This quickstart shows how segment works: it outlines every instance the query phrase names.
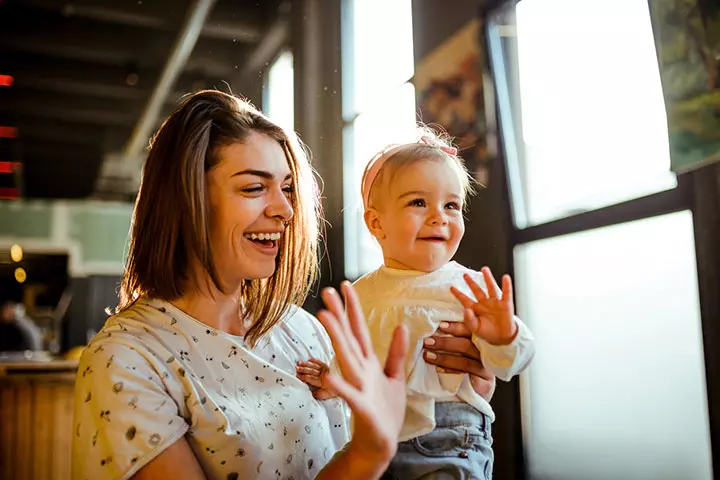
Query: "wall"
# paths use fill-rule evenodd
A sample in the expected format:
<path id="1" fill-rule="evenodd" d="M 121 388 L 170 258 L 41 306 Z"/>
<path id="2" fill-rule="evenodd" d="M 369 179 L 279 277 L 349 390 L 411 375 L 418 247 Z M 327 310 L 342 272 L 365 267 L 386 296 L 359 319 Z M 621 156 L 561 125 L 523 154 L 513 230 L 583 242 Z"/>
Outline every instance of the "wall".
<path id="1" fill-rule="evenodd" d="M 117 275 L 122 273 L 127 238 L 133 208 L 132 204 L 88 201 L 0 201 L 0 250 L 9 248 L 11 244 L 20 244 L 26 251 L 49 252 L 64 252 L 70 255 L 70 277 L 82 277 L 90 275 Z"/>
<path id="2" fill-rule="evenodd" d="M 133 204 L 89 201 L 0 201 L 0 251 L 6 250 L 13 244 L 20 244 L 26 252 L 50 252 L 65 253 L 69 255 L 69 287 L 74 295 L 64 319 L 61 349 L 66 350 L 77 345 L 85 345 L 89 331 L 98 331 L 106 319 L 105 308 L 117 306 L 117 290 L 123 270 L 128 235 L 132 214 Z"/>

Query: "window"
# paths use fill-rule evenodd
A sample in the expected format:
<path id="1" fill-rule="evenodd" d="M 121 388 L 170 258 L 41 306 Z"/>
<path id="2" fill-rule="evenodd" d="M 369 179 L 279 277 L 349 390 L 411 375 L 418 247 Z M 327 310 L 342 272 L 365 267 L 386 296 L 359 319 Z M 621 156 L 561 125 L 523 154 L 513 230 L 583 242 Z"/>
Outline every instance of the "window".
<path id="1" fill-rule="evenodd" d="M 265 114 L 276 123 L 291 133 L 294 129 L 294 122 L 293 57 L 291 52 L 283 50 L 269 68 L 267 76 L 263 102 Z"/>
<path id="2" fill-rule="evenodd" d="M 685 478 L 711 479 L 712 473 L 705 372 L 692 213 L 686 180 L 671 173 L 665 110 L 647 0 L 509 0 L 487 15 L 486 39 L 494 77 L 513 222 L 513 258 L 518 312 L 539 339 L 536 357 L 528 372 L 521 377 L 521 397 L 527 479 Z"/>
<path id="3" fill-rule="evenodd" d="M 538 349 L 522 389 L 528 478 L 561 480 L 627 478 L 639 479 L 674 478 L 711 480 L 709 429 L 692 216 L 689 210 L 666 215 L 533 242 L 515 248 L 515 266 L 518 312 L 538 338 Z"/>
<path id="4" fill-rule="evenodd" d="M 497 61 L 498 97 L 501 107 L 513 111 L 503 119 L 503 131 L 513 141 L 508 155 L 515 224 L 520 229 L 675 187 L 675 176 L 669 170 L 670 164 L 666 116 L 647 0 L 613 0 L 599 2 L 558 0 L 525 0 L 496 16 L 488 41 Z"/>
<path id="5" fill-rule="evenodd" d="M 414 72 L 411 0 L 346 0 L 343 6 L 343 75 L 344 159 L 343 212 L 345 248 L 345 276 L 353 280 L 383 264 L 379 247 L 368 231 L 364 223 L 360 184 L 364 168 L 373 155 L 389 143 L 411 141 L 415 131 L 415 90 L 410 80 Z"/>

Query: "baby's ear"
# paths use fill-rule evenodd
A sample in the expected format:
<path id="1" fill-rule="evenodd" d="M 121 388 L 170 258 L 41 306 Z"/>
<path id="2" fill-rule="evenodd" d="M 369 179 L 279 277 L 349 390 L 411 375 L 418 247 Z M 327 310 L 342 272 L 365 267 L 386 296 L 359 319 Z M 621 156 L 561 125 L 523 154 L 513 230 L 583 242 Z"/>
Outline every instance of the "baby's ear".
<path id="1" fill-rule="evenodd" d="M 383 230 L 382 225 L 379 214 L 379 212 L 375 209 L 371 207 L 364 210 L 364 220 L 368 229 L 373 236 L 379 240 L 384 239 L 386 235 Z"/>

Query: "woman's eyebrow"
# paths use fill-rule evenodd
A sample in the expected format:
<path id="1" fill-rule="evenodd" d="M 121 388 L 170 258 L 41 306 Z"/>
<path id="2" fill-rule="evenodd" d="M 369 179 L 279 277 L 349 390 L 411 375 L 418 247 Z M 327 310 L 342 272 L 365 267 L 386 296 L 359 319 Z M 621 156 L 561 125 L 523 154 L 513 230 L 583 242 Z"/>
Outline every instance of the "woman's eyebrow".
<path id="1" fill-rule="evenodd" d="M 260 177 L 266 179 L 271 180 L 275 178 L 274 174 L 268 171 L 259 170 L 253 169 L 245 169 L 247 170 L 238 171 L 231 175 L 231 177 L 246 175 L 250 175 Z M 284 181 L 292 179 L 292 174 L 290 173 L 286 175 Z"/>

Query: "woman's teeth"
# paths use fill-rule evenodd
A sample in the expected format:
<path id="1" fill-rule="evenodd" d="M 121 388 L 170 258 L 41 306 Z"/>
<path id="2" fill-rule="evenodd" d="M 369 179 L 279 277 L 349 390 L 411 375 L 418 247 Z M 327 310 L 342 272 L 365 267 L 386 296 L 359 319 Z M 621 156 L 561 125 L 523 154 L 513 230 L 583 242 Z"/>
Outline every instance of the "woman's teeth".
<path id="1" fill-rule="evenodd" d="M 249 234 L 245 234 L 244 236 L 249 239 L 254 240 L 279 240 L 281 236 L 281 233 L 253 233 Z"/>

